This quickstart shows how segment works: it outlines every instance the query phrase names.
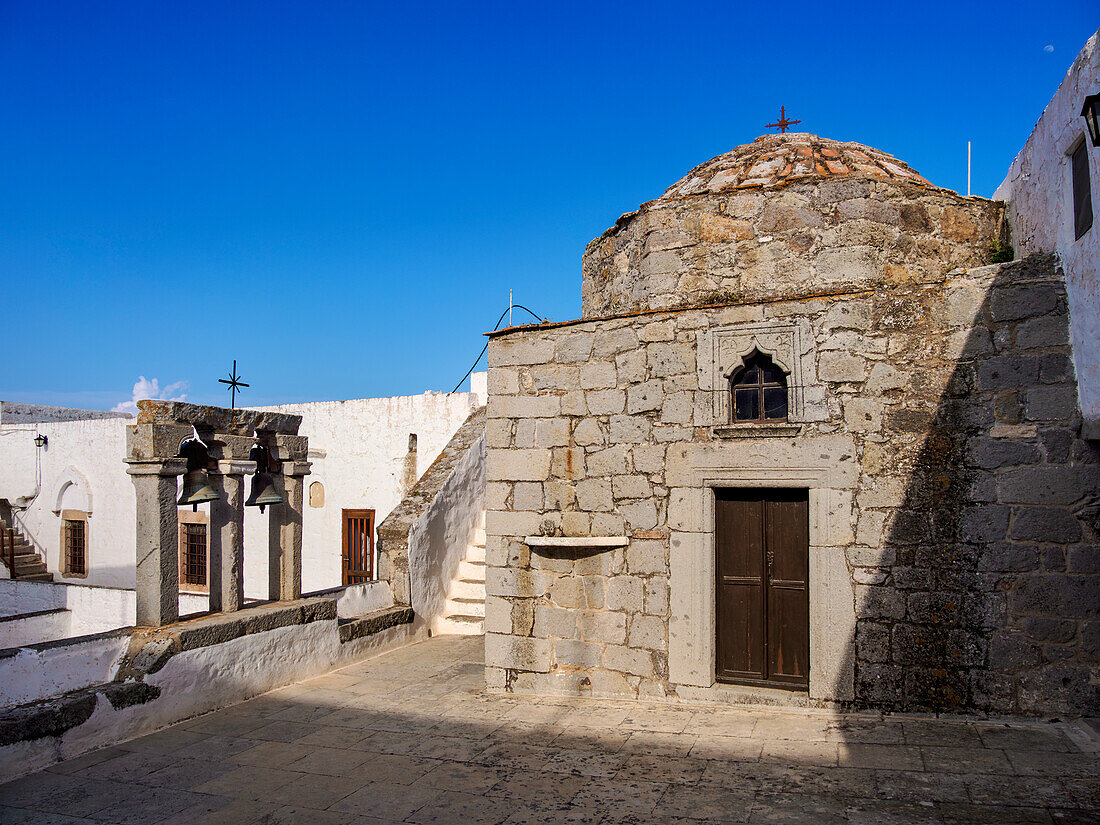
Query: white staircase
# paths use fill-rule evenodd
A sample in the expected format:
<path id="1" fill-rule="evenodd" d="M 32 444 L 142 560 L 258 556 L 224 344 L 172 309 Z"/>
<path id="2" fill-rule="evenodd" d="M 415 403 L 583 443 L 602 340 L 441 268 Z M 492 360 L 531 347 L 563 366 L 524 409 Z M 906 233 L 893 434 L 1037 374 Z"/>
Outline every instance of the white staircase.
<path id="1" fill-rule="evenodd" d="M 455 578 L 450 582 L 443 614 L 435 623 L 433 631 L 436 635 L 481 635 L 484 631 L 485 599 L 485 546 L 486 538 L 483 512 L 478 526 L 473 533 L 464 558 L 460 563 Z"/>

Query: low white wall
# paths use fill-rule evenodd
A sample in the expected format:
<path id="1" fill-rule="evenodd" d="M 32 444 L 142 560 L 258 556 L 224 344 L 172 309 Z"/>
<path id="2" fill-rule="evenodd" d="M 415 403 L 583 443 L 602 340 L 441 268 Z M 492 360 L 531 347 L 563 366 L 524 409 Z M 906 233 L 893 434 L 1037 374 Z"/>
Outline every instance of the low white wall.
<path id="1" fill-rule="evenodd" d="M 375 581 L 356 584 L 303 594 L 303 597 L 326 596 L 336 599 L 338 618 L 353 618 L 378 610 L 394 606 L 392 590 L 387 582 Z"/>
<path id="2" fill-rule="evenodd" d="M 1082 413 L 1095 430 L 1093 437 L 1100 438 L 1100 148 L 1088 143 L 1084 119 L 1081 115 L 1084 97 L 1100 91 L 1100 31 L 1091 37 L 1073 63 L 993 198 L 1007 202 L 1007 214 L 1017 258 L 1040 252 L 1058 252 L 1066 274 L 1073 353 Z M 1093 225 L 1078 241 L 1074 239 L 1072 185 L 1069 154 L 1082 138 L 1086 138 L 1091 182 Z"/>
<path id="3" fill-rule="evenodd" d="M 398 625 L 364 638 L 341 644 L 337 620 L 323 620 L 243 636 L 222 644 L 183 652 L 172 657 L 161 670 L 146 677 L 144 682 L 160 689 L 160 695 L 149 702 L 116 710 L 101 695 L 90 718 L 60 736 L 24 741 L 0 749 L 0 774 L 9 780 L 44 768 L 56 762 L 158 730 L 178 721 L 230 705 L 296 681 L 310 678 L 377 653 L 423 639 L 426 635 L 411 624 Z M 130 640 L 128 634 L 115 641 L 115 648 L 103 640 L 72 645 L 73 653 L 96 654 L 93 661 L 80 664 L 68 661 L 69 670 L 87 673 L 83 681 L 90 685 L 109 681 Z M 29 674 L 17 681 L 24 685 L 35 685 L 34 670 L 46 674 L 47 689 L 35 692 L 39 697 L 86 685 L 66 686 L 57 679 L 57 651 L 49 651 L 53 659 L 32 656 L 33 651 L 20 651 L 19 672 Z M 0 688 L 14 695 L 9 685 L 16 673 L 13 667 L 4 668 L 12 659 L 0 659 Z M 0 704 L 8 704 L 0 693 Z"/>
<path id="4" fill-rule="evenodd" d="M 0 619 L 0 648 L 17 647 L 68 636 L 71 623 L 71 612 L 62 607 L 49 610 Z"/>
<path id="5" fill-rule="evenodd" d="M 8 707 L 47 698 L 112 680 L 123 655 L 129 646 L 130 634 L 124 632 L 119 634 L 89 636 L 41 648 L 22 647 L 13 655 L 0 658 L 0 707 Z"/>
<path id="6" fill-rule="evenodd" d="M 408 550 L 412 606 L 418 618 L 433 628 L 443 613 L 448 587 L 465 555 L 470 536 L 480 522 L 485 506 L 485 473 L 486 439 L 483 433 L 455 465 L 453 471 L 428 508 L 416 521 L 408 534 Z"/>
<path id="7" fill-rule="evenodd" d="M 427 392 L 422 395 L 326 402 L 314 402 L 257 408 L 303 416 L 299 433 L 308 436 L 313 465 L 307 478 L 303 525 L 303 591 L 313 591 L 341 585 L 342 509 L 374 509 L 376 526 L 392 511 L 406 493 L 405 466 L 410 433 L 417 434 L 416 479 L 427 469 L 478 404 L 476 394 Z M 267 585 L 267 518 L 250 507 L 246 514 L 245 592 L 250 597 L 265 598 Z M 322 508 L 309 507 L 308 486 L 317 480 L 325 486 L 325 502 Z"/>
<path id="8" fill-rule="evenodd" d="M 136 595 L 135 590 L 81 585 L 9 580 L 0 580 L 0 616 L 13 616 L 47 610 L 64 609 L 68 611 L 64 619 L 22 625 L 19 633 L 8 623 L 0 622 L 0 649 L 97 633 L 133 626 L 136 620 Z M 181 594 L 179 598 L 180 616 L 206 612 L 209 608 L 208 596 L 196 594 Z M 42 635 L 33 637 L 30 628 L 38 628 Z"/>

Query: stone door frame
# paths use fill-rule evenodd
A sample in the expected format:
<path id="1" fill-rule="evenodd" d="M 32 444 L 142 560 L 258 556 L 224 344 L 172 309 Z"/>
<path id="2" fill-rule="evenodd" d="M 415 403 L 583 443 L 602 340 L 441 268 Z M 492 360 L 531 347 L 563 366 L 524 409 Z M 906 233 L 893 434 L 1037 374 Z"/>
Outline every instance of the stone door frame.
<path id="1" fill-rule="evenodd" d="M 836 467 L 778 467 L 743 468 L 698 466 L 694 468 L 695 484 L 679 492 L 686 494 L 685 510 L 696 515 L 687 532 L 673 532 L 670 565 L 670 600 L 669 657 L 670 679 L 673 683 L 707 689 L 716 697 L 736 691 L 736 687 L 716 682 L 715 503 L 714 488 L 800 488 L 809 490 L 809 589 L 810 649 L 809 700 L 848 701 L 854 697 L 854 658 L 855 610 L 854 592 L 842 545 L 833 539 L 850 528 L 851 489 L 836 488 Z M 775 689 L 776 701 L 784 702 L 782 695 L 790 692 L 789 703 L 796 704 L 807 694 Z"/>

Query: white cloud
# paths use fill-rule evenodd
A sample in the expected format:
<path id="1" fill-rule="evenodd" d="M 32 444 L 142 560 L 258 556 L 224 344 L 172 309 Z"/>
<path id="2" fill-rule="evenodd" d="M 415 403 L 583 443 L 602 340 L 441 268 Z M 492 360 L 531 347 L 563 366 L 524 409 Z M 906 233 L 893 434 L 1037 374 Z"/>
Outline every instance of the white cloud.
<path id="1" fill-rule="evenodd" d="M 179 401 L 186 401 L 186 393 L 180 391 L 187 389 L 187 382 L 183 381 L 174 382 L 161 388 L 157 378 L 149 379 L 141 375 L 133 387 L 131 400 L 121 402 L 112 408 L 112 412 L 126 412 L 134 415 L 138 414 L 137 401 L 148 399 Z"/>
<path id="2" fill-rule="evenodd" d="M 1048 44 L 1043 47 L 1043 50 L 1047 53 L 1053 53 L 1055 49 L 1053 45 L 1052 44 Z"/>

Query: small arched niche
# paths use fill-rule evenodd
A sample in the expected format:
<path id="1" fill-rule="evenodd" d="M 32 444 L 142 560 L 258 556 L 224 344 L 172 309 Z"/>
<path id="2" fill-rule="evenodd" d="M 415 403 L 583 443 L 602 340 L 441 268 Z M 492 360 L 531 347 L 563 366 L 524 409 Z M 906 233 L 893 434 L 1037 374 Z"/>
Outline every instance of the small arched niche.
<path id="1" fill-rule="evenodd" d="M 308 503 L 311 508 L 323 508 L 325 503 L 325 489 L 323 483 L 319 481 L 313 481 L 309 486 Z"/>

